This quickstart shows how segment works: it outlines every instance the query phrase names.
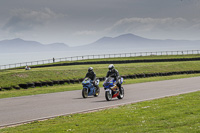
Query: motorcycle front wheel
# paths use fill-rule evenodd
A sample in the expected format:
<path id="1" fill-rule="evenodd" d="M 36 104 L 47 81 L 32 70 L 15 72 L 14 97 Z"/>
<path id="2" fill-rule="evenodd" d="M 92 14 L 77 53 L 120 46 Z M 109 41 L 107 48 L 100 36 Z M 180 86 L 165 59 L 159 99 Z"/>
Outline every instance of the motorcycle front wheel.
<path id="1" fill-rule="evenodd" d="M 113 100 L 112 99 L 112 90 L 111 93 L 109 91 L 105 91 L 105 97 L 107 101 Z"/>
<path id="2" fill-rule="evenodd" d="M 87 88 L 83 88 L 82 91 L 82 96 L 83 98 L 87 98 L 88 96 L 88 89 Z"/>

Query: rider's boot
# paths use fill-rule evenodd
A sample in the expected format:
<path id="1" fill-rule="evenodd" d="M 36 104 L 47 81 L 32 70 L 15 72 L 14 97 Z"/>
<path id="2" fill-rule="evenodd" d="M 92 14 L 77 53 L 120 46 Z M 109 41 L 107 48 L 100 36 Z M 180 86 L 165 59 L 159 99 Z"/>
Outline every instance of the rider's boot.
<path id="1" fill-rule="evenodd" d="M 122 94 L 122 92 L 121 87 L 119 88 L 120 94 Z"/>
<path id="2" fill-rule="evenodd" d="M 98 89 L 99 91 L 99 86 L 97 85 L 95 87 L 97 92 Z"/>
<path id="3" fill-rule="evenodd" d="M 121 84 L 118 85 L 120 93 L 121 94 L 122 94 L 121 85 Z"/>

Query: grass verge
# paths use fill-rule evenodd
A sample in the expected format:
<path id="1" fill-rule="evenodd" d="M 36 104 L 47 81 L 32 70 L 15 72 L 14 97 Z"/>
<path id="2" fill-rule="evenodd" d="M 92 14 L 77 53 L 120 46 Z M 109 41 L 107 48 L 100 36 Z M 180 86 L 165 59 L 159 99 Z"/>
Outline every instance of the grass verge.
<path id="1" fill-rule="evenodd" d="M 121 132 L 129 132 L 133 133 L 148 132 L 148 133 L 167 132 L 195 133 L 200 132 L 200 91 L 196 92 L 170 97 L 137 103 L 135 103 L 128 105 L 120 106 L 116 108 L 101 110 L 101 111 L 83 114 L 76 114 L 65 116 L 56 117 L 56 118 L 44 121 L 36 121 L 29 124 L 22 125 L 15 127 L 0 129 L 0 133 L 25 133 L 29 132 L 34 133 L 44 132 L 53 133 L 64 133 L 69 132 L 80 133 L 78 132 L 86 133 L 90 132 L 94 133 Z"/>
<path id="2" fill-rule="evenodd" d="M 66 66 L 62 66 L 43 68 L 38 68 L 32 69 L 28 71 L 22 69 L 12 70 L 7 70 L 1 71 L 0 76 L 0 87 L 7 87 L 18 86 L 18 84 L 37 82 L 47 81 L 73 79 L 79 79 L 84 77 L 87 72 L 88 67 L 93 66 L 94 70 L 97 75 L 97 77 L 105 77 L 108 70 L 108 64 L 96 64 L 94 65 L 88 65 Z M 115 64 L 116 69 L 118 70 L 120 75 L 125 75 L 143 73 L 152 73 L 167 72 L 182 71 L 199 70 L 200 62 L 200 61 L 187 61 L 185 62 L 170 62 L 148 63 L 139 63 L 119 64 Z"/>
<path id="3" fill-rule="evenodd" d="M 82 85 L 80 84 L 66 84 L 64 85 L 60 85 L 49 87 L 40 87 L 25 89 L 17 90 L 13 89 L 8 91 L 0 91 L 0 99 L 3 98 L 15 97 L 31 95 L 44 94 L 48 93 L 61 92 L 65 91 L 78 90 L 82 89 Z M 182 78 L 186 78 L 200 76 L 200 74 L 191 74 L 187 75 L 187 74 L 185 75 L 175 75 L 171 76 L 155 77 L 146 78 L 136 79 L 126 79 L 124 84 L 133 84 L 138 83 L 149 82 L 165 80 L 177 79 Z M 103 81 L 102 83 L 101 81 L 99 86 L 102 87 Z"/>

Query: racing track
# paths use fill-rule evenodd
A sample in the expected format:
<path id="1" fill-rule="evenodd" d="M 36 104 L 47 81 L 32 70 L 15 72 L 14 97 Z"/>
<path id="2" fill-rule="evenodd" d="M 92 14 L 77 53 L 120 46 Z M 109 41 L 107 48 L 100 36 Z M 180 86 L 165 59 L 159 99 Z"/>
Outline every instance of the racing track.
<path id="1" fill-rule="evenodd" d="M 192 92 L 200 90 L 200 77 L 193 77 L 195 78 L 190 78 L 170 80 L 154 82 L 142 83 L 135 84 L 123 85 L 125 89 L 125 95 L 124 99 L 120 100 L 114 99 L 109 102 L 105 100 L 104 88 L 101 88 L 100 96 L 96 98 L 92 97 L 91 98 L 83 99 L 81 94 L 81 90 L 73 91 L 62 92 L 56 93 L 27 96 L 11 98 L 0 99 L 0 127 L 8 126 L 13 125 L 24 123 L 36 120 L 41 120 L 57 116 L 70 114 L 75 113 L 91 111 L 120 105 L 132 103 L 159 98 L 176 95 L 184 93 Z"/>

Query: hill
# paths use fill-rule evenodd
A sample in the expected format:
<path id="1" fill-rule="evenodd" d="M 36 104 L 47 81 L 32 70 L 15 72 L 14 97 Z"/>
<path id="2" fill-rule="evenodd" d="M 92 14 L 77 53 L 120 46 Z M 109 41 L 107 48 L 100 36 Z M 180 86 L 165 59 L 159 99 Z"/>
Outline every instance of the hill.
<path id="1" fill-rule="evenodd" d="M 3 53 L 7 53 L 24 52 L 35 52 L 52 51 L 56 51 L 54 50 L 60 51 L 67 50 L 69 47 L 65 44 L 61 43 L 57 43 L 49 44 L 45 45 L 35 41 L 29 41 L 23 40 L 19 38 L 15 38 L 17 39 L 7 40 L 0 41 L 0 52 Z"/>
<path id="2" fill-rule="evenodd" d="M 135 34 L 125 34 L 116 37 L 110 38 L 112 37 L 104 37 L 100 39 L 95 42 L 84 46 L 84 47 L 88 48 L 87 47 L 98 49 L 138 49 L 142 49 L 139 51 L 146 49 L 144 50 L 148 51 L 148 49 L 153 49 L 158 50 L 156 49 L 167 50 L 172 50 L 193 49 L 199 49 L 200 47 L 200 42 L 199 40 L 195 41 L 183 40 L 163 40 L 153 39 L 149 39 L 134 35 Z"/>

